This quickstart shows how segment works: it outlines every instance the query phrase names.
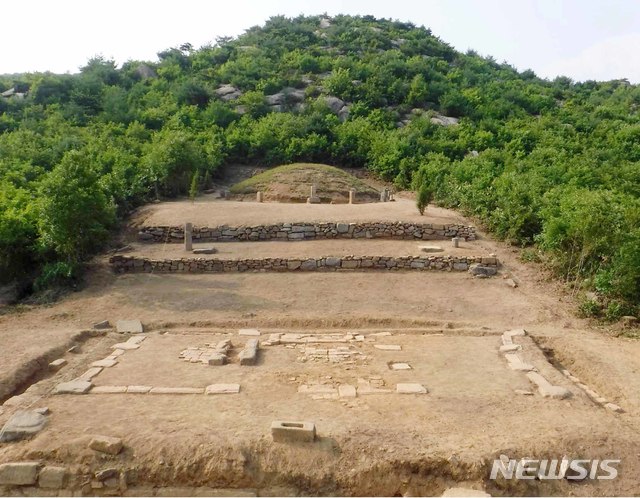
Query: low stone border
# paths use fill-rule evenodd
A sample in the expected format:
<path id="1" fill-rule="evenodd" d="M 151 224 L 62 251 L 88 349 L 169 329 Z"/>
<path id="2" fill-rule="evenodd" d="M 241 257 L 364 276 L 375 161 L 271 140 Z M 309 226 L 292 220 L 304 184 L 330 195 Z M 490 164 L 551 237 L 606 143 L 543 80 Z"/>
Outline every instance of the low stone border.
<path id="1" fill-rule="evenodd" d="M 580 379 L 573 375 L 570 371 L 564 369 L 560 371 L 564 375 L 584 391 L 587 396 L 595 403 L 616 413 L 622 413 L 625 411 L 619 406 L 609 401 L 587 386 L 586 384 L 582 383 Z"/>
<path id="2" fill-rule="evenodd" d="M 271 258 L 227 260 L 221 259 L 187 258 L 158 260 L 142 257 L 117 255 L 110 258 L 110 262 L 115 273 L 147 272 L 178 273 L 209 273 L 259 271 L 330 271 L 353 270 L 419 270 L 468 271 L 471 264 L 480 264 L 486 267 L 497 268 L 498 260 L 493 257 L 416 256 L 401 257 L 379 256 L 360 256 L 326 257 L 302 259 Z"/>
<path id="3" fill-rule="evenodd" d="M 282 223 L 270 225 L 244 226 L 193 227 L 193 239 L 203 242 L 283 240 L 282 241 L 310 240 L 344 238 L 352 239 L 365 238 L 378 238 L 408 240 L 428 240 L 449 239 L 456 237 L 468 240 L 476 240 L 475 227 L 456 224 L 421 224 L 401 222 L 328 223 Z M 138 234 L 139 241 L 179 243 L 184 242 L 184 226 L 150 226 L 142 228 Z"/>

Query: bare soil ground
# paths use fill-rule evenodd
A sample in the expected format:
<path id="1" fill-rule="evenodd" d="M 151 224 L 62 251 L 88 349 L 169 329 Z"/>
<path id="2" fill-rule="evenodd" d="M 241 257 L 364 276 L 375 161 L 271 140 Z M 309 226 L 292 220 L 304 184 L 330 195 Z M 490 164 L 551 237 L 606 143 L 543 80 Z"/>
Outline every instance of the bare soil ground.
<path id="1" fill-rule="evenodd" d="M 497 254 L 503 265 L 499 277 L 481 280 L 460 273 L 273 273 L 196 275 L 111 274 L 104 255 L 96 258 L 85 288 L 48 307 L 23 308 L 0 317 L 0 383 L 22 397 L 4 403 L 1 424 L 20 406 L 49 406 L 50 424 L 32 440 L 0 445 L 0 462 L 33 459 L 67 465 L 81 473 L 107 468 L 136 469 L 138 480 L 130 485 L 129 494 L 210 493 L 212 488 L 257 489 L 261 494 L 438 495 L 453 485 L 485 489 L 492 494 L 632 495 L 638 492 L 640 472 L 640 343 L 594 328 L 574 316 L 574 303 L 534 265 L 520 262 L 517 251 L 482 235 L 480 239 L 459 250 Z M 456 213 L 431 207 L 421 218 L 409 200 L 365 205 L 284 205 L 202 200 L 193 204 L 186 200 L 147 207 L 138 212 L 135 224 L 241 225 L 286 221 L 318 221 L 399 220 L 470 223 Z M 367 357 L 352 363 L 306 360 L 302 347 L 263 346 L 257 366 L 239 366 L 237 362 L 214 368 L 178 359 L 181 350 L 230 337 L 237 351 L 247 339 L 236 334 L 240 327 L 258 327 L 266 338 L 270 333 L 363 334 L 366 341 L 346 344 Z M 168 395 L 90 394 L 83 396 L 51 396 L 50 391 L 57 383 L 77 377 L 125 337 L 112 332 L 102 337 L 78 338 L 75 334 L 98 321 L 138 318 L 145 324 L 147 338 L 140 349 L 125 353 L 117 365 L 95 376 L 95 385 L 145 384 L 170 387 L 202 387 L 214 383 L 240 383 L 239 395 Z M 514 458 L 531 456 L 622 459 L 618 478 L 612 481 L 489 481 L 491 460 L 502 453 Z M 370 241 L 214 244 L 233 255 L 309 254 L 340 251 L 369 254 L 413 251 L 421 242 Z M 526 328 L 521 356 L 550 381 L 574 393 L 568 400 L 542 398 L 521 372 L 511 371 L 499 350 L 501 333 L 512 328 Z M 358 379 L 381 381 L 391 389 L 399 382 L 418 382 L 430 390 L 424 395 L 376 394 L 347 399 L 317 399 L 297 391 L 300 385 L 358 385 Z M 320 439 L 310 446 L 272 443 L 269 425 L 273 419 L 314 420 Z M 93 434 L 123 437 L 126 448 L 118 457 L 99 457 L 86 447 Z M 32 360 L 45 361 L 63 355 L 70 363 L 56 374 L 44 371 L 16 384 L 16 376 Z M 559 371 L 566 368 L 601 395 L 626 410 L 619 415 L 596 404 Z M 179 246 L 153 245 L 134 248 L 150 255 L 182 250 Z M 388 361 L 407 361 L 412 370 L 390 371 Z M 402 351 L 381 351 L 374 344 L 400 344 Z M 63 353 L 74 342 L 82 343 L 78 354 Z M 516 289 L 505 284 L 505 276 L 519 281 Z M 516 395 L 515 389 L 535 391 L 533 396 Z"/>

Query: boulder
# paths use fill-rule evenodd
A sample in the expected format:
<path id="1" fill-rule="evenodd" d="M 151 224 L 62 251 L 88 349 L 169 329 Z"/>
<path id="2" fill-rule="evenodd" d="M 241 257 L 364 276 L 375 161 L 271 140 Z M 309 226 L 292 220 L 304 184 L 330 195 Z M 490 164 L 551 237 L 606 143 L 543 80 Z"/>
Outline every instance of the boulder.
<path id="1" fill-rule="evenodd" d="M 334 96 L 327 96 L 323 98 L 325 102 L 332 112 L 337 114 L 345 105 L 344 101 Z"/>
<path id="2" fill-rule="evenodd" d="M 14 441 L 30 437 L 43 429 L 47 421 L 47 417 L 34 411 L 22 411 L 14 414 L 0 431 L 0 442 L 5 442 Z"/>
<path id="3" fill-rule="evenodd" d="M 123 447 L 123 442 L 121 438 L 106 436 L 96 436 L 89 442 L 89 448 L 96 451 L 113 455 L 117 455 L 121 451 Z"/>

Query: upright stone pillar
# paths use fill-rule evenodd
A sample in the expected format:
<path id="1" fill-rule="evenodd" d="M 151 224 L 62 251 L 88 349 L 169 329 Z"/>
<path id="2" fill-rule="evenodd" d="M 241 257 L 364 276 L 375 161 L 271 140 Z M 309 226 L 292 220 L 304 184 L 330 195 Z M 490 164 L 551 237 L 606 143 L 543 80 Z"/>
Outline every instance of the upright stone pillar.
<path id="1" fill-rule="evenodd" d="M 317 195 L 317 185 L 314 183 L 311 187 L 310 193 L 310 197 L 308 198 L 307 199 L 307 203 L 321 203 L 320 199 Z"/>
<path id="2" fill-rule="evenodd" d="M 458 248 L 459 246 L 460 238 L 456 237 L 453 237 L 452 239 L 452 243 L 454 248 Z"/>
<path id="3" fill-rule="evenodd" d="M 193 250 L 192 244 L 193 232 L 193 227 L 192 223 L 185 223 L 184 230 L 184 238 L 185 250 L 189 252 Z"/>
<path id="4" fill-rule="evenodd" d="M 263 193 L 260 191 L 258 191 L 256 195 L 256 198 L 257 202 L 262 203 L 263 201 Z"/>
<path id="5" fill-rule="evenodd" d="M 350 189 L 349 192 L 349 204 L 354 204 L 355 202 L 355 195 L 356 193 L 355 189 Z"/>

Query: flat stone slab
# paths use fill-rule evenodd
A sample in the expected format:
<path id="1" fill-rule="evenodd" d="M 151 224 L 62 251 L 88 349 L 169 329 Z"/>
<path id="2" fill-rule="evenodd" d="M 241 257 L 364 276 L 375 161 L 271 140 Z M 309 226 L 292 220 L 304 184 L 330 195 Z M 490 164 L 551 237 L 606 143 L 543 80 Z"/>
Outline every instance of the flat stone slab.
<path id="1" fill-rule="evenodd" d="M 428 390 L 422 385 L 417 383 L 398 383 L 396 386 L 396 392 L 400 394 L 427 394 Z"/>
<path id="2" fill-rule="evenodd" d="M 272 422 L 271 427 L 271 433 L 274 442 L 312 442 L 315 440 L 316 432 L 315 423 L 307 421 L 291 421 L 277 420 Z"/>
<path id="3" fill-rule="evenodd" d="M 38 469 L 40 465 L 39 462 L 17 462 L 13 463 L 8 463 L 0 464 L 0 485 L 12 486 L 15 485 L 31 485 L 35 484 L 37 477 Z"/>
<path id="4" fill-rule="evenodd" d="M 340 385 L 338 388 L 338 393 L 340 398 L 355 398 L 357 395 L 356 387 L 351 385 L 349 385 L 343 384 L 345 385 Z"/>
<path id="5" fill-rule="evenodd" d="M 394 392 L 392 389 L 375 387 L 368 384 L 362 384 L 357 387 L 357 396 L 364 395 L 389 394 Z"/>
<path id="6" fill-rule="evenodd" d="M 62 358 L 54 360 L 50 363 L 49 364 L 49 368 L 53 371 L 57 371 L 67 364 L 67 360 Z"/>
<path id="7" fill-rule="evenodd" d="M 111 325 L 109 321 L 107 320 L 103 320 L 105 321 L 98 322 L 93 324 L 92 328 L 96 330 L 101 330 L 111 328 Z"/>
<path id="8" fill-rule="evenodd" d="M 507 331 L 503 334 L 508 335 L 513 337 L 514 336 L 525 336 L 526 334 L 526 330 L 524 329 L 514 329 L 512 330 Z"/>
<path id="9" fill-rule="evenodd" d="M 330 385 L 300 385 L 297 390 L 298 393 L 307 394 L 337 394 L 337 389 Z"/>
<path id="10" fill-rule="evenodd" d="M 530 372 L 535 370 L 535 367 L 529 364 L 523 362 L 517 354 L 513 353 L 505 353 L 505 359 L 507 359 L 509 366 L 512 370 Z"/>
<path id="11" fill-rule="evenodd" d="M 374 344 L 374 348 L 385 351 L 401 351 L 401 349 L 402 349 L 400 345 L 392 345 L 378 344 Z"/>
<path id="12" fill-rule="evenodd" d="M 60 489 L 64 488 L 67 476 L 67 470 L 65 467 L 51 466 L 46 466 L 40 470 L 38 477 L 38 486 L 41 488 L 56 489 Z"/>
<path id="13" fill-rule="evenodd" d="M 244 336 L 260 336 L 261 334 L 259 330 L 257 329 L 240 329 L 238 332 L 239 335 Z"/>
<path id="14" fill-rule="evenodd" d="M 214 254 L 218 252 L 217 248 L 209 247 L 207 248 L 199 248 L 193 249 L 192 253 L 195 254 Z"/>
<path id="15" fill-rule="evenodd" d="M 57 385 L 54 389 L 53 394 L 86 394 L 92 388 L 93 384 L 89 381 L 76 379 L 68 382 L 64 382 Z"/>
<path id="16" fill-rule="evenodd" d="M 90 390 L 91 394 L 110 394 L 123 393 L 127 392 L 127 386 L 122 386 L 106 385 L 104 386 L 95 386 Z"/>
<path id="17" fill-rule="evenodd" d="M 115 349 L 108 358 L 117 358 L 125 353 L 125 350 L 119 349 Z"/>
<path id="18" fill-rule="evenodd" d="M 145 340 L 147 336 L 145 335 L 139 335 L 131 337 L 125 342 L 132 344 L 140 344 Z"/>
<path id="19" fill-rule="evenodd" d="M 240 392 L 240 384 L 212 384 L 205 388 L 205 395 L 222 394 L 235 394 Z"/>
<path id="20" fill-rule="evenodd" d="M 537 386 L 540 393 L 543 397 L 549 397 L 559 399 L 565 399 L 571 397 L 572 393 L 567 389 L 560 386 L 555 386 L 549 383 L 550 382 L 537 372 L 529 372 L 527 375 L 528 379 Z"/>
<path id="21" fill-rule="evenodd" d="M 118 343 L 114 345 L 111 346 L 112 349 L 118 349 L 126 351 L 127 350 L 132 350 L 139 349 L 141 345 L 134 343 L 125 342 L 121 343 Z"/>
<path id="22" fill-rule="evenodd" d="M 238 354 L 240 365 L 255 365 L 257 360 L 258 350 L 258 339 L 248 339 L 243 350 Z"/>
<path id="23" fill-rule="evenodd" d="M 114 359 L 107 357 L 107 358 L 93 362 L 92 362 L 90 366 L 93 367 L 108 368 L 112 367 L 118 363 L 118 361 Z"/>
<path id="24" fill-rule="evenodd" d="M 123 442 L 121 438 L 106 436 L 96 436 L 92 438 L 89 444 L 89 448 L 99 452 L 105 453 L 113 455 L 117 455 L 122 450 L 123 446 Z"/>
<path id="25" fill-rule="evenodd" d="M 0 430 L 0 442 L 5 442 L 14 441 L 30 437 L 43 429 L 47 421 L 47 417 L 34 411 L 21 411 L 15 413 Z"/>
<path id="26" fill-rule="evenodd" d="M 204 388 L 180 387 L 154 387 L 148 392 L 151 394 L 204 394 Z"/>
<path id="27" fill-rule="evenodd" d="M 500 352 L 512 352 L 517 351 L 522 349 L 522 346 L 517 344 L 508 344 L 500 347 Z"/>
<path id="28" fill-rule="evenodd" d="M 118 333 L 143 333 L 143 326 L 140 320 L 120 320 L 116 322 L 116 329 Z"/>
<path id="29" fill-rule="evenodd" d="M 444 250 L 442 247 L 433 245 L 424 245 L 419 247 L 422 252 L 428 253 L 432 253 L 443 252 Z"/>
<path id="30" fill-rule="evenodd" d="M 147 394 L 152 388 L 152 386 L 136 385 L 129 385 L 131 386 L 127 386 L 127 393 L 140 394 Z"/>
<path id="31" fill-rule="evenodd" d="M 407 363 L 403 362 L 400 362 L 396 363 L 392 363 L 388 366 L 390 366 L 391 370 L 399 370 L 397 371 L 404 370 L 410 370 L 413 368 Z"/>
<path id="32" fill-rule="evenodd" d="M 102 370 L 102 367 L 98 367 L 96 366 L 89 369 L 81 375 L 78 379 L 80 380 L 84 380 L 89 381 L 94 377 L 98 375 Z"/>

